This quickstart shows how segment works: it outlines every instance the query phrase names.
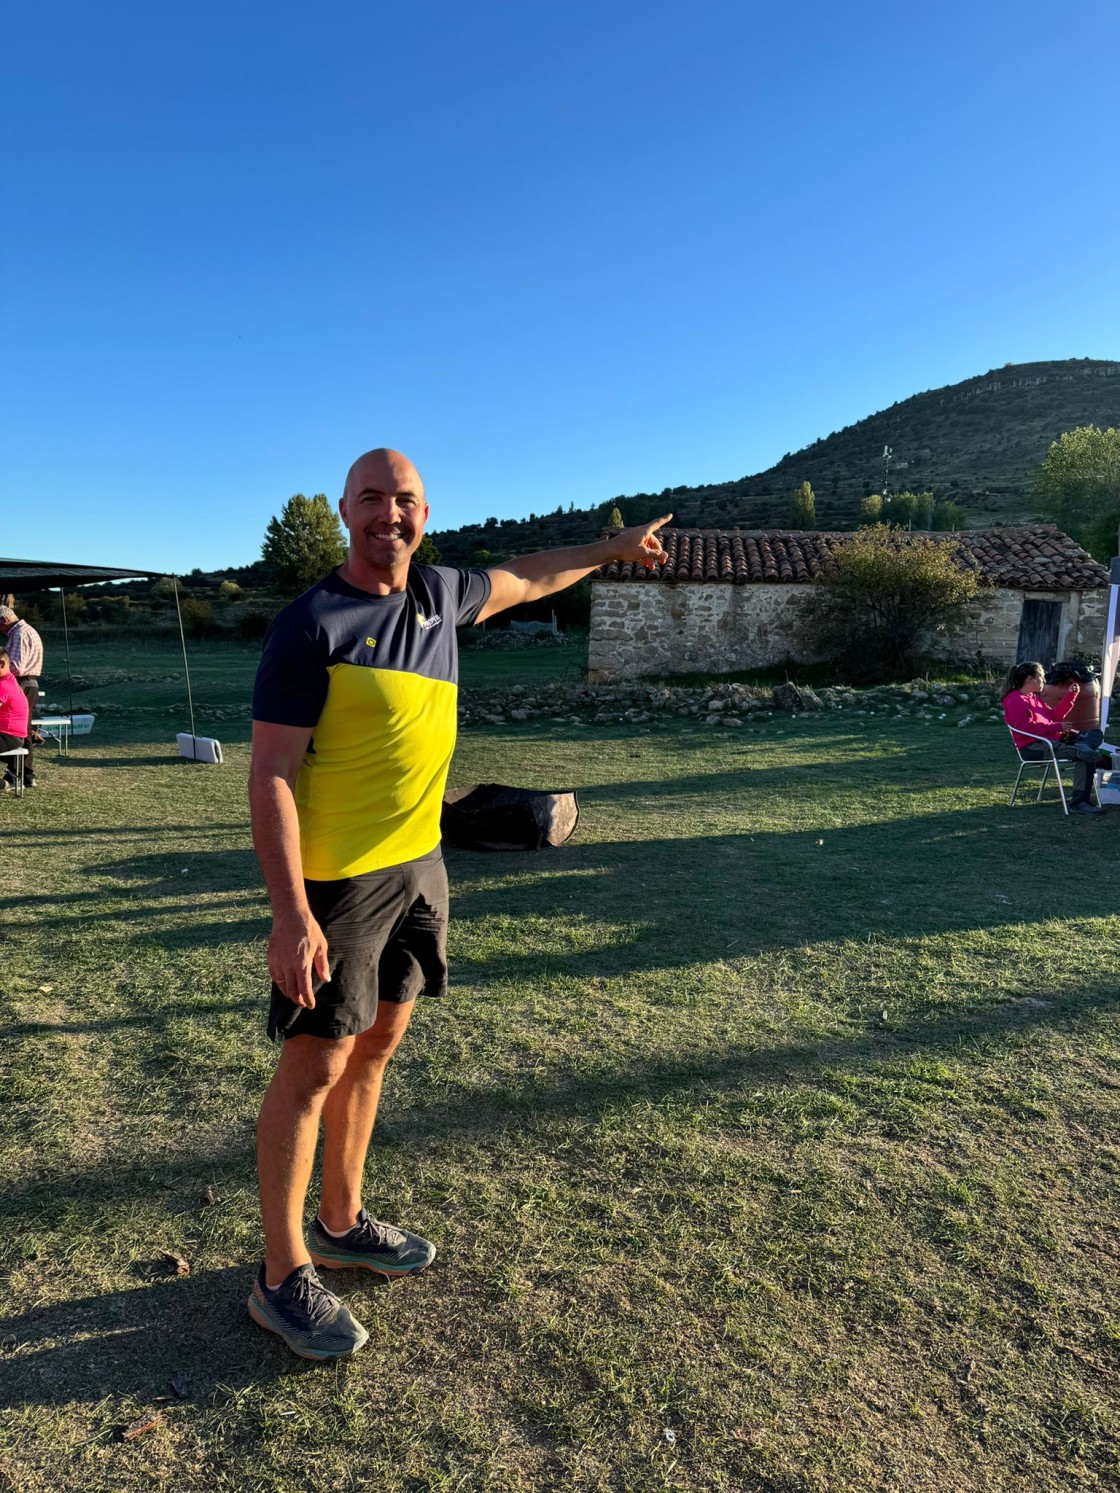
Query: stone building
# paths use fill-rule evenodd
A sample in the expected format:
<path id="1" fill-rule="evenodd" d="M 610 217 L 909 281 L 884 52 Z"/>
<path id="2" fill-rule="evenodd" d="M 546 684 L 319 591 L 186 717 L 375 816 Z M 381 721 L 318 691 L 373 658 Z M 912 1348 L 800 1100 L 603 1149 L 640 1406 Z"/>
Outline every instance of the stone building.
<path id="1" fill-rule="evenodd" d="M 595 683 L 644 675 L 757 669 L 816 661 L 806 621 L 833 553 L 853 536 L 843 532 L 668 529 L 662 533 L 668 559 L 650 573 L 637 566 L 612 564 L 598 573 L 593 583 L 588 675 Z M 978 573 L 983 588 L 952 622 L 928 639 L 928 652 L 947 661 L 982 659 L 1000 668 L 1028 656 L 1048 664 L 1073 653 L 1100 655 L 1107 603 L 1107 570 L 1055 526 L 1037 525 L 928 536 L 959 542 L 961 563 Z"/>

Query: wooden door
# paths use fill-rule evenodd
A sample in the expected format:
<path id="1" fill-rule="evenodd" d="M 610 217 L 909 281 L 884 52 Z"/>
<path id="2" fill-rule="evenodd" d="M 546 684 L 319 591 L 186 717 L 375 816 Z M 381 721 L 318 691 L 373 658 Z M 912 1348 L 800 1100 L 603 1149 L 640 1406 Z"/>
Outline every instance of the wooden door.
<path id="1" fill-rule="evenodd" d="M 1062 602 L 1026 599 L 1023 603 L 1016 655 L 1016 662 L 1038 661 L 1048 668 L 1056 662 Z"/>

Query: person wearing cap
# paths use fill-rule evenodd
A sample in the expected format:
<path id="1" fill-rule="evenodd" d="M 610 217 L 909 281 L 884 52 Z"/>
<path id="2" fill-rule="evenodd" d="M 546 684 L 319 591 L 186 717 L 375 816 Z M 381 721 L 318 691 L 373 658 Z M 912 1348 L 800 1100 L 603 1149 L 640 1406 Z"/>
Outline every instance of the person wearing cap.
<path id="1" fill-rule="evenodd" d="M 362 1269 L 390 1276 L 410 1276 L 431 1263 L 436 1246 L 407 1229 L 369 1217 L 362 1204 L 363 1172 L 386 1065 L 406 1030 L 416 997 L 441 996 L 446 988 L 447 879 L 440 848 L 440 809 L 456 731 L 457 629 L 563 589 L 612 559 L 653 566 L 666 557 L 656 532 L 668 517 L 582 546 L 523 556 L 488 569 L 463 569 L 414 562 L 429 512 L 420 475 L 403 454 L 383 448 L 367 452 L 350 467 L 338 511 L 350 535 L 348 559 L 278 614 L 265 640 L 254 690 L 249 798 L 254 842 L 271 903 L 269 1032 L 282 1048 L 259 1114 L 257 1156 L 265 1250 L 247 1305 L 251 1318 L 303 1357 L 320 1361 L 346 1356 L 362 1346 L 369 1334 L 319 1278 L 317 1269 Z M 304 1207 L 321 1127 L 322 1159 L 318 1212 L 305 1236 Z"/>
<path id="2" fill-rule="evenodd" d="M 43 646 L 39 633 L 27 621 L 21 620 L 11 606 L 3 605 L 0 609 L 0 635 L 6 637 L 5 645 L 9 658 L 11 672 L 27 700 L 28 710 L 27 735 L 23 742 L 28 754 L 25 760 L 24 788 L 32 788 L 36 786 L 32 748 L 33 744 L 31 723 L 37 707 L 40 677 L 43 663 Z"/>

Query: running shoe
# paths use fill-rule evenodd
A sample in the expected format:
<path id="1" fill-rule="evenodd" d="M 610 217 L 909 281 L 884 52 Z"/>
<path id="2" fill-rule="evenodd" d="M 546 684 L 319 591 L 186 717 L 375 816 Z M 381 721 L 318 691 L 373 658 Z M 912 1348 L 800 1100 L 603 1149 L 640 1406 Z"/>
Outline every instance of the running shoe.
<path id="1" fill-rule="evenodd" d="M 347 1309 L 320 1281 L 312 1264 L 298 1267 L 274 1290 L 266 1287 L 263 1263 L 248 1300 L 248 1313 L 258 1325 L 279 1335 L 294 1353 L 306 1359 L 322 1361 L 348 1356 L 362 1347 L 368 1339 L 368 1331 L 353 1318 Z"/>
<path id="2" fill-rule="evenodd" d="M 377 1272 L 389 1277 L 414 1273 L 427 1267 L 435 1257 L 436 1249 L 432 1243 L 409 1231 L 371 1219 L 364 1209 L 359 1213 L 357 1224 L 343 1236 L 336 1237 L 327 1231 L 317 1215 L 310 1228 L 309 1253 L 317 1266 L 329 1268 L 361 1268 Z"/>

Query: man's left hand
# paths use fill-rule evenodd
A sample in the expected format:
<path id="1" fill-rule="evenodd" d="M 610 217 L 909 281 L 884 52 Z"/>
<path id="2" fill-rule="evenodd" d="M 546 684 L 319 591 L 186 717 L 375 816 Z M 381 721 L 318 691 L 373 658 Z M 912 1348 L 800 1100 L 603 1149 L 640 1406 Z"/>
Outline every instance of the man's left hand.
<path id="1" fill-rule="evenodd" d="M 622 530 L 612 541 L 613 558 L 622 563 L 639 563 L 649 571 L 668 557 L 656 531 L 672 520 L 672 514 L 668 514 L 644 526 L 636 526 Z"/>

